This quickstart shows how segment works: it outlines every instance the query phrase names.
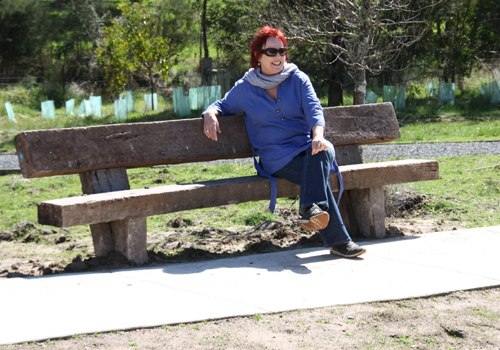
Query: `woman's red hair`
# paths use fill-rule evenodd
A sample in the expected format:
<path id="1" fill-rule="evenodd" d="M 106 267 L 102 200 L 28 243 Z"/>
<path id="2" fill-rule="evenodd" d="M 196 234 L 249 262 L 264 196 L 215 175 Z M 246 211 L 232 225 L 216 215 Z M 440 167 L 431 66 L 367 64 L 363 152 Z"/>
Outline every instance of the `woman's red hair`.
<path id="1" fill-rule="evenodd" d="M 287 42 L 283 33 L 279 28 L 273 28 L 270 26 L 265 26 L 260 28 L 258 32 L 254 38 L 250 46 L 250 66 L 255 69 L 258 67 L 258 61 L 262 54 L 261 51 L 264 45 L 268 38 L 275 37 L 281 40 L 285 48 L 287 46 Z M 287 51 L 286 55 L 286 59 L 288 62 L 289 57 Z"/>

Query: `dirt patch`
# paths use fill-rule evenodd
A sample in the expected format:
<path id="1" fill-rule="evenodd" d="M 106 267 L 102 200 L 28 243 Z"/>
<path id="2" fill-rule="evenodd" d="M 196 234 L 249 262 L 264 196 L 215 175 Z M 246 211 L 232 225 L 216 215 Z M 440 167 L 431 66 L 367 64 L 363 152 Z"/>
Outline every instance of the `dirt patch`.
<path id="1" fill-rule="evenodd" d="M 252 254 L 266 253 L 322 245 L 322 241 L 318 232 L 307 232 L 300 229 L 295 223 L 296 212 L 289 208 L 278 209 L 282 221 L 278 222 L 264 221 L 255 226 L 242 230 L 195 226 L 191 221 L 179 217 L 167 223 L 168 231 L 157 231 L 148 233 L 148 267 L 163 264 L 233 257 Z M 93 247 L 90 235 L 78 235 L 71 230 L 43 229 L 30 222 L 22 222 L 10 231 L 0 232 L 0 278 L 6 277 L 36 276 L 63 273 L 94 271 L 100 271 L 133 266 L 119 253 L 114 253 L 107 257 L 96 257 L 93 253 Z"/>
<path id="2" fill-rule="evenodd" d="M 258 314 L 248 317 L 238 317 L 200 322 L 126 331 L 120 331 L 87 335 L 76 335 L 70 338 L 16 345 L 0 346 L 1 350 L 14 349 L 102 349 L 276 349 L 435 349 L 500 349 L 500 288 L 483 290 L 455 292 L 447 295 L 390 302 L 384 302 L 337 306 L 272 314 Z"/>
<path id="3" fill-rule="evenodd" d="M 273 314 L 266 314 L 152 328 L 87 335 L 76 335 L 70 338 L 25 344 L 0 346 L 1 349 L 183 349 L 365 349 L 500 349 L 500 288 L 484 290 L 455 292 L 448 295 L 399 301 L 338 306 Z M 296 210 L 283 208 L 279 210 L 281 220 L 277 222 L 265 221 L 255 226 L 237 230 L 198 226 L 180 216 L 168 223 L 169 230 L 148 233 L 148 257 L 150 266 L 199 260 L 215 259 L 323 245 L 319 233 L 301 231 L 295 223 L 297 216 Z M 0 277 L 32 276 L 89 271 L 99 271 L 132 266 L 119 253 L 103 258 L 93 256 L 92 242 L 88 234 L 78 234 L 71 230 L 44 229 L 24 221 L 11 230 L 0 233 Z M 457 222 L 449 221 L 425 211 L 425 204 L 430 198 L 409 193 L 388 196 L 386 206 L 388 236 L 415 235 L 461 228 Z"/>
<path id="4" fill-rule="evenodd" d="M 171 229 L 164 231 L 148 232 L 148 266 L 212 259 L 226 258 L 252 254 L 266 253 L 299 248 L 322 246 L 322 241 L 318 232 L 308 232 L 301 229 L 296 223 L 298 216 L 297 209 L 285 208 L 276 209 L 280 218 L 280 222 L 264 221 L 255 226 L 236 229 L 226 229 L 198 226 L 192 221 L 180 216 L 168 222 L 166 226 Z M 134 267 L 120 253 L 114 253 L 107 257 L 96 257 L 93 252 L 93 247 L 90 234 L 80 234 L 72 229 L 58 229 L 42 228 L 31 222 L 21 222 L 11 230 L 0 232 L 0 278 L 5 277 L 36 276 L 63 273 L 94 271 L 104 271 L 117 268 Z M 387 195 L 386 206 L 386 230 L 388 237 L 423 234 L 433 232 L 454 230 L 460 227 L 457 222 L 448 221 L 436 217 L 425 211 L 425 205 L 431 198 L 409 192 Z"/>

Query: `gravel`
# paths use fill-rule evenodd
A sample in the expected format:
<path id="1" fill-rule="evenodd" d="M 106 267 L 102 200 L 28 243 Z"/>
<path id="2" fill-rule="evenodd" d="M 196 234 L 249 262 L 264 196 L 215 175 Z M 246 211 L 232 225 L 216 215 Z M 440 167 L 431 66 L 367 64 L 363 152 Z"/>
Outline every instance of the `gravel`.
<path id="1" fill-rule="evenodd" d="M 8 173 L 19 172 L 20 172 L 20 169 L 18 160 L 17 155 L 0 155 L 0 175 Z"/>
<path id="2" fill-rule="evenodd" d="M 500 155 L 500 141 L 493 141 L 491 142 L 446 143 L 425 143 L 403 144 L 388 144 L 366 145 L 361 146 L 362 157 L 363 161 L 378 161 L 395 158 L 411 158 L 430 159 L 448 156 L 481 155 Z M 0 174 L 16 172 L 20 171 L 18 160 L 16 155 L 0 155 Z M 234 160 L 224 160 L 214 161 L 214 163 L 235 162 L 242 163 L 253 162 L 252 158 L 246 158 Z"/>
<path id="3" fill-rule="evenodd" d="M 496 141 L 492 142 L 479 142 L 457 143 L 425 143 L 405 144 L 367 145 L 361 146 L 362 152 L 362 157 L 363 161 L 375 161 L 393 158 L 413 158 L 430 159 L 448 156 L 483 155 L 500 155 L 500 142 Z"/>

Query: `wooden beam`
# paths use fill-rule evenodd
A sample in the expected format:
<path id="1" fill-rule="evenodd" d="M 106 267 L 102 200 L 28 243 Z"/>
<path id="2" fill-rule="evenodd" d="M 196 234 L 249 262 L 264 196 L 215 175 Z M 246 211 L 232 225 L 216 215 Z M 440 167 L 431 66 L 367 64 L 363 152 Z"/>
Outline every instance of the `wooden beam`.
<path id="1" fill-rule="evenodd" d="M 399 125 L 392 103 L 388 102 L 384 103 L 325 108 L 324 111 L 326 126 L 326 138 L 331 141 L 336 146 L 354 144 L 359 145 L 393 141 L 401 137 Z"/>
<path id="2" fill-rule="evenodd" d="M 244 177 L 188 184 L 161 186 L 144 189 L 135 189 L 45 201 L 38 206 L 39 223 L 59 227 L 67 227 L 100 223 L 169 213 L 173 212 L 260 200 L 270 200 L 269 180 L 258 176 Z M 410 182 L 439 179 L 438 162 L 431 160 L 402 160 L 388 162 L 340 166 L 344 181 L 345 189 L 358 189 L 380 187 L 387 185 Z M 299 195 L 299 187 L 283 179 L 278 179 L 278 197 L 286 197 Z M 332 191 L 338 192 L 339 188 L 337 176 L 332 174 L 331 179 Z"/>
<path id="3" fill-rule="evenodd" d="M 127 168 L 142 167 L 164 164 L 171 164 L 248 157 L 252 155 L 242 117 L 221 117 L 220 121 L 223 131 L 217 143 L 208 139 L 203 133 L 203 122 L 201 118 L 158 122 L 110 125 L 31 131 L 23 132 L 16 136 L 15 141 L 22 173 L 28 178 L 80 173 L 93 170 L 121 167 Z"/>
<path id="4" fill-rule="evenodd" d="M 253 153 L 246 133 L 243 116 L 224 116 L 218 118 L 222 132 L 217 143 L 208 139 L 203 133 L 203 122 L 202 118 L 156 122 L 110 125 L 29 131 L 23 132 L 14 137 L 21 169 L 24 176 L 28 178 L 81 173 L 93 170 L 122 167 L 127 168 L 206 161 L 218 159 L 229 159 L 250 157 Z M 391 102 L 369 105 L 325 108 L 326 136 L 334 145 L 355 144 L 362 144 L 391 141 L 400 137 L 397 120 Z"/>

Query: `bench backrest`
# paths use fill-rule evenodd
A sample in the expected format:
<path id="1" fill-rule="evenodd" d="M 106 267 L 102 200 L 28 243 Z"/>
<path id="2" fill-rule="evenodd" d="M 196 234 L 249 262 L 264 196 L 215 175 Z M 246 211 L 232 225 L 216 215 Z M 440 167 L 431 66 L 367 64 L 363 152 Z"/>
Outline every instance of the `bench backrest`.
<path id="1" fill-rule="evenodd" d="M 157 122 L 119 124 L 98 126 L 28 131 L 22 132 L 15 137 L 15 141 L 20 165 L 23 175 L 28 178 L 83 173 L 92 170 L 118 168 L 131 168 L 226 159 L 245 158 L 252 155 L 242 116 L 220 116 L 219 121 L 222 132 L 217 143 L 203 136 L 203 122 L 201 118 Z M 398 122 L 391 102 L 379 104 L 325 108 L 326 136 L 335 146 L 346 145 L 357 145 L 392 141 L 400 137 Z"/>

